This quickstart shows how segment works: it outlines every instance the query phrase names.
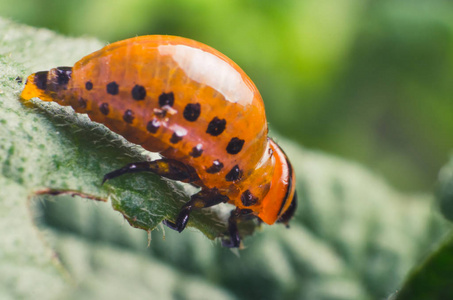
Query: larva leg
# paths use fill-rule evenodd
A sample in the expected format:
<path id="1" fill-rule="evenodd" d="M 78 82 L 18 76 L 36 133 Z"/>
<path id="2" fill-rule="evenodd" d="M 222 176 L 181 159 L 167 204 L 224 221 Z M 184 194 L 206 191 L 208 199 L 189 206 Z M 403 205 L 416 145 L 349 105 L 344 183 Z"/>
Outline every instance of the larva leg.
<path id="1" fill-rule="evenodd" d="M 194 209 L 198 209 L 210 207 L 222 203 L 226 202 L 230 199 L 227 196 L 220 194 L 216 188 L 211 189 L 204 189 L 197 193 L 191 196 L 191 198 L 181 209 L 176 219 L 175 223 L 167 220 L 164 221 L 164 224 L 173 229 L 179 232 L 182 232 L 186 226 L 189 220 L 190 214 Z"/>
<path id="2" fill-rule="evenodd" d="M 144 172 L 151 172 L 170 179 L 185 182 L 193 182 L 199 180 L 199 178 L 196 172 L 193 168 L 186 165 L 178 161 L 169 159 L 160 159 L 155 161 L 147 162 L 139 162 L 131 163 L 121 168 L 111 172 L 105 175 L 102 183 L 105 183 L 106 181 L 128 173 Z"/>
<path id="3" fill-rule="evenodd" d="M 167 178 L 184 182 L 193 182 L 199 180 L 197 173 L 190 167 L 176 160 L 164 159 L 148 162 L 138 162 L 129 164 L 121 168 L 109 173 L 104 176 L 103 183 L 108 180 L 118 177 L 125 174 L 145 171 L 154 173 Z M 184 230 L 189 220 L 190 214 L 192 210 L 210 207 L 222 203 L 230 201 L 227 196 L 220 194 L 216 188 L 210 189 L 203 189 L 199 192 L 191 196 L 191 198 L 181 209 L 174 223 L 165 219 L 163 223 L 170 228 L 180 232 Z M 228 229 L 230 234 L 230 240 L 221 242 L 225 247 L 239 247 L 240 239 L 236 223 L 238 218 L 242 215 L 240 209 L 236 214 L 234 210 L 229 219 Z"/>
<path id="4" fill-rule="evenodd" d="M 236 248 L 240 246 L 241 242 L 241 238 L 238 229 L 237 223 L 241 220 L 249 220 L 256 217 L 253 215 L 251 210 L 247 209 L 241 209 L 237 208 L 234 210 L 232 210 L 230 216 L 228 220 L 228 231 L 229 239 L 222 239 L 222 246 L 230 248 Z"/>

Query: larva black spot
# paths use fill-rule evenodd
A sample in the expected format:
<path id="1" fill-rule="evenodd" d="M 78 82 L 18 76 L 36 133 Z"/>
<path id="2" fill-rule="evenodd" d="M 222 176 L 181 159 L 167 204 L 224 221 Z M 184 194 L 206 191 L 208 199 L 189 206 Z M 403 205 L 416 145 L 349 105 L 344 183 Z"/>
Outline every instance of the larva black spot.
<path id="1" fill-rule="evenodd" d="M 109 104 L 107 103 L 102 103 L 99 107 L 100 110 L 102 114 L 107 115 L 109 114 Z"/>
<path id="2" fill-rule="evenodd" d="M 93 86 L 93 83 L 91 81 L 87 81 L 85 84 L 85 87 L 87 91 L 92 90 Z"/>
<path id="3" fill-rule="evenodd" d="M 123 120 L 127 123 L 131 124 L 133 121 L 135 117 L 134 114 L 135 113 L 131 110 L 126 110 L 123 116 Z"/>
<path id="4" fill-rule="evenodd" d="M 60 85 L 67 85 L 71 77 L 72 73 L 72 67 L 58 67 L 56 68 L 57 78 L 57 84 Z"/>
<path id="5" fill-rule="evenodd" d="M 160 107 L 167 105 L 169 106 L 173 106 L 174 104 L 174 96 L 173 92 L 167 93 L 163 92 L 159 97 L 159 100 L 158 100 Z"/>
<path id="6" fill-rule="evenodd" d="M 177 133 L 179 132 L 174 132 L 172 135 L 171 139 L 170 137 L 170 142 L 174 144 L 175 144 L 182 140 L 184 135 L 185 134 Z"/>
<path id="7" fill-rule="evenodd" d="M 242 176 L 243 172 L 240 169 L 238 165 L 235 165 L 226 175 L 225 177 L 226 181 L 235 181 L 239 180 Z"/>
<path id="8" fill-rule="evenodd" d="M 219 119 L 218 117 L 214 117 L 210 122 L 206 131 L 206 133 L 207 133 L 213 136 L 217 136 L 221 134 L 225 129 L 226 125 L 226 120 L 224 119 Z"/>
<path id="9" fill-rule="evenodd" d="M 226 148 L 227 153 L 235 155 L 241 151 L 244 144 L 244 140 L 240 139 L 236 137 L 233 137 L 228 144 Z"/>
<path id="10" fill-rule="evenodd" d="M 200 157 L 203 152 L 202 145 L 203 144 L 197 144 L 196 146 L 192 148 L 191 153 L 190 151 L 189 155 L 195 158 Z"/>
<path id="11" fill-rule="evenodd" d="M 107 84 L 106 89 L 107 93 L 113 95 L 117 95 L 119 92 L 119 88 L 118 84 L 114 81 Z"/>
<path id="12" fill-rule="evenodd" d="M 160 120 L 154 119 L 153 120 L 148 122 L 147 125 L 147 131 L 151 133 L 156 133 L 159 128 L 161 124 Z"/>
<path id="13" fill-rule="evenodd" d="M 83 98 L 80 97 L 78 100 L 78 104 L 80 108 L 86 108 L 87 104 L 87 100 Z"/>
<path id="14" fill-rule="evenodd" d="M 192 122 L 196 121 L 200 115 L 201 109 L 201 107 L 199 103 L 190 103 L 188 104 L 187 104 L 183 112 L 183 115 L 186 120 Z"/>
<path id="15" fill-rule="evenodd" d="M 212 165 L 207 169 L 206 170 L 207 173 L 214 174 L 220 172 L 224 165 L 219 160 L 215 160 Z"/>
<path id="16" fill-rule="evenodd" d="M 131 92 L 133 99 L 138 101 L 143 100 L 145 99 L 146 95 L 146 90 L 143 86 L 139 85 L 135 85 L 132 90 Z"/>
<path id="17" fill-rule="evenodd" d="M 47 87 L 47 79 L 48 71 L 43 71 L 35 73 L 34 80 L 33 82 L 38 89 L 45 90 Z"/>
<path id="18" fill-rule="evenodd" d="M 253 195 L 249 190 L 244 191 L 241 196 L 241 201 L 243 205 L 247 207 L 255 204 L 258 202 L 258 198 Z"/>

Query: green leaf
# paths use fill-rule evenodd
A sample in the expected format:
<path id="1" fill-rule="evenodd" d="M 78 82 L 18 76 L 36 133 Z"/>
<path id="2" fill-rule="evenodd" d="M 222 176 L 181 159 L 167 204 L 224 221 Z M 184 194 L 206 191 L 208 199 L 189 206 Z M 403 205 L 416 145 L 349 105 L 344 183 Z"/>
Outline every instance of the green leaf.
<path id="1" fill-rule="evenodd" d="M 453 234 L 450 233 L 422 263 L 416 266 L 408 277 L 403 287 L 395 294 L 394 299 L 402 300 L 407 299 L 453 299 L 453 266 Z M 438 204 L 442 213 L 448 220 L 453 221 L 453 156 L 450 160 L 443 168 L 440 173 L 439 180 L 439 186 L 437 196 Z"/>
<path id="2" fill-rule="evenodd" d="M 451 233 L 443 242 L 425 261 L 412 271 L 408 279 L 400 291 L 391 299 L 400 300 L 408 299 L 412 300 L 425 299 L 453 299 L 453 236 Z"/>
<path id="3" fill-rule="evenodd" d="M 439 176 L 439 184 L 437 196 L 437 199 L 440 210 L 446 219 L 453 221 L 453 155 L 449 161 L 442 169 Z"/>
<path id="4" fill-rule="evenodd" d="M 279 226 L 264 226 L 251 238 L 245 239 L 246 248 L 237 255 L 205 237 L 215 238 L 222 231 L 228 207 L 198 212 L 190 225 L 199 230 L 189 228 L 180 234 L 157 225 L 163 218 L 173 217 L 190 192 L 180 185 L 151 174 L 136 174 L 113 180 L 101 188 L 102 176 L 126 163 L 149 158 L 149 154 L 107 130 L 101 125 L 90 122 L 86 116 L 74 114 L 72 110 L 36 100 L 31 107 L 23 105 L 17 98 L 23 86 L 15 80 L 18 75 L 23 78 L 31 72 L 62 65 L 71 65 L 81 57 L 102 46 L 100 42 L 90 39 L 65 38 L 48 31 L 35 29 L 0 20 L 0 112 L 0 290 L 0 298 L 110 299 L 114 298 L 205 299 L 360 299 L 383 298 L 397 290 L 409 270 L 449 228 L 431 208 L 432 195 L 406 195 L 393 190 L 383 180 L 361 166 L 322 153 L 304 149 L 281 138 L 277 139 L 289 156 L 297 175 L 299 207 L 290 229 Z M 148 249 L 148 234 L 130 227 L 119 214 L 106 204 L 78 197 L 41 195 L 33 197 L 38 191 L 69 190 L 104 199 L 110 199 L 114 207 L 126 215 L 133 226 L 148 230 L 157 226 Z"/>
<path id="5" fill-rule="evenodd" d="M 52 299 L 70 285 L 70 278 L 37 232 L 31 219 L 27 199 L 27 190 L 18 183 L 4 177 L 0 177 L 0 290 L 0 299 Z"/>

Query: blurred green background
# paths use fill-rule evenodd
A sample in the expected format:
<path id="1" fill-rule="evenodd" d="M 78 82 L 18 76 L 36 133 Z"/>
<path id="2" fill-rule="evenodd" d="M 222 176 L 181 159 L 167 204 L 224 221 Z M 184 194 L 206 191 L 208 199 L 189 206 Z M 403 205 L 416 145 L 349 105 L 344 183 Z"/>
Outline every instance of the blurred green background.
<path id="1" fill-rule="evenodd" d="M 81 294 L 110 293 L 93 299 L 127 298 L 129 289 L 150 299 L 149 291 L 161 290 L 178 295 L 169 299 L 187 299 L 199 285 L 215 287 L 226 295 L 273 299 L 298 295 L 301 299 L 351 299 L 350 295 L 362 295 L 362 299 L 383 299 L 401 287 L 406 275 L 450 228 L 433 209 L 433 194 L 440 169 L 448 160 L 452 148 L 453 118 L 453 2 L 437 0 L 425 1 L 289 0 L 0 0 L 0 16 L 36 27 L 45 27 L 68 36 L 97 37 L 107 43 L 144 34 L 168 34 L 184 36 L 203 42 L 221 51 L 238 63 L 257 85 L 266 104 L 268 119 L 273 130 L 307 148 L 321 151 L 304 151 L 289 143 L 287 149 L 298 171 L 300 210 L 289 231 L 276 226 L 268 227 L 247 241 L 247 249 L 237 257 L 217 244 L 213 247 L 198 231 L 186 230 L 181 236 L 167 229 L 165 244 L 160 231 L 155 232 L 151 248 L 145 248 L 146 238 L 144 232 L 130 229 L 108 206 L 89 205 L 82 201 L 43 201 L 43 217 L 37 217 L 37 223 L 47 223 L 41 228 L 64 266 L 80 285 Z M 11 64 L 23 53 L 37 51 L 24 57 L 40 56 L 38 49 L 55 47 L 55 53 L 66 53 L 78 40 L 48 38 L 50 42 L 37 38 L 33 47 L 22 46 L 21 41 L 35 34 L 24 29 L 4 30 L 0 21 L 3 32 L 17 32 L 19 38 L 12 42 L 6 38 L 2 49 L 10 49 L 0 58 Z M 45 256 L 28 243 L 20 244 L 15 241 L 0 247 L 0 251 L 11 245 L 19 267 L 3 278 L 1 270 L 9 256 L 1 255 L 0 279 L 17 276 L 19 283 L 30 282 L 49 290 L 47 278 L 23 271 L 21 262 Z M 3 233 L 14 233 L 25 241 L 34 238 L 35 230 L 11 225 L 29 219 L 3 208 Z M 100 170 L 76 170 L 83 172 L 72 174 L 71 168 L 60 171 L 69 174 L 67 181 L 76 186 L 96 186 Z M 6 208 L 11 203 L 23 205 L 23 216 L 28 216 L 23 200 L 27 189 L 21 194 L 10 185 L 10 190 L 0 189 Z M 14 79 L 27 62 L 5 72 L 8 82 L 0 92 L 20 89 Z M 27 130 L 17 133 L 14 121 L 8 121 L 4 127 L 18 137 L 18 145 L 35 145 L 28 141 Z M 451 167 L 444 170 L 444 203 L 451 204 Z M 5 102 L 4 114 L 17 112 L 22 118 L 28 111 L 14 105 L 17 99 L 6 92 L 13 104 Z M 60 127 L 49 110 L 49 128 L 70 132 L 73 128 Z M 379 180 L 380 175 L 398 189 L 409 193 L 395 192 Z M 356 161 L 378 175 L 374 176 L 350 161 Z M 179 289 L 164 285 L 173 280 L 180 282 Z M 207 297 L 221 299 L 205 291 L 206 287 L 198 289 Z M 43 278 L 45 284 L 21 278 Z M 416 282 L 415 286 L 427 291 L 430 287 Z M 7 164 L 3 176 L 11 180 Z M 323 298 L 309 296 L 331 294 Z M 332 159 L 331 154 L 346 159 Z M 439 270 L 425 272 L 430 276 Z M 34 290 L 25 285 L 28 294 Z"/>
<path id="2" fill-rule="evenodd" d="M 167 34 L 184 36 L 203 42 L 221 51 L 238 63 L 254 81 L 264 98 L 271 128 L 311 149 L 316 149 L 360 162 L 384 177 L 393 185 L 406 191 L 429 191 L 433 189 L 439 169 L 446 161 L 452 147 L 451 138 L 453 131 L 452 105 L 453 85 L 453 2 L 437 0 L 426 1 L 300 0 L 101 0 L 0 0 L 0 16 L 33 26 L 46 27 L 69 36 L 94 36 L 109 42 L 144 34 Z"/>

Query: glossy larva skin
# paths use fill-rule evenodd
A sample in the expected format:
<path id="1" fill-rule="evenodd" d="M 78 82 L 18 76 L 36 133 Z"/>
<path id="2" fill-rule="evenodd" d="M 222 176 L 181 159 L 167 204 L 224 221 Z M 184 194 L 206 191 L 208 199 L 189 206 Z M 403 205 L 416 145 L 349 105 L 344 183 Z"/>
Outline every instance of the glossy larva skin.
<path id="1" fill-rule="evenodd" d="M 265 151 L 267 140 L 267 127 L 261 96 L 244 73 L 240 73 L 237 66 L 223 57 L 212 54 L 213 50 L 200 48 L 199 43 L 181 38 L 177 40 L 162 37 L 150 40 L 138 38 L 132 41 L 115 43 L 86 57 L 74 65 L 71 83 L 67 86 L 77 98 L 93 99 L 82 112 L 86 111 L 92 120 L 104 124 L 114 131 L 120 133 L 133 143 L 139 144 L 149 151 L 161 153 L 165 157 L 175 159 L 194 166 L 204 185 L 208 187 L 216 187 L 229 193 L 232 183 L 224 180 L 226 174 L 236 165 L 240 165 L 244 173 L 252 172 Z M 183 112 L 188 103 L 200 103 L 200 116 L 194 121 L 188 121 L 183 116 Z M 216 136 L 206 133 L 209 122 L 215 118 L 226 120 L 225 130 Z M 158 100 L 161 93 L 174 93 L 174 104 L 170 106 L 164 116 Z M 242 150 L 234 155 L 226 153 L 228 142 L 235 137 L 245 141 Z M 136 84 L 146 87 L 146 98 L 138 102 L 132 98 L 131 91 Z M 111 95 L 106 92 L 106 86 L 111 82 L 118 83 L 119 91 L 118 95 Z M 147 122 L 157 120 L 161 125 L 154 135 L 147 130 Z M 123 116 L 127 109 L 133 111 L 135 117 L 131 125 L 123 121 Z M 217 159 L 224 167 L 217 173 L 212 174 L 207 171 Z M 201 145 L 202 155 L 195 158 L 189 154 L 196 145 Z M 102 114 L 99 107 L 102 103 L 108 103 L 110 111 L 107 115 Z M 174 144 L 170 141 L 173 134 L 179 132 L 182 136 L 182 140 Z M 93 85 L 92 90 L 86 90 L 85 85 L 89 80 Z M 237 77 L 231 84 L 227 77 Z M 213 76 L 226 79 L 210 80 Z"/>
<path id="2" fill-rule="evenodd" d="M 207 189 L 215 188 L 238 208 L 250 210 L 264 222 L 272 224 L 289 208 L 295 189 L 287 179 L 293 180 L 294 175 L 290 166 L 282 169 L 284 176 L 280 180 L 274 173 L 277 164 L 289 164 L 283 152 L 267 136 L 268 131 L 263 102 L 257 89 L 247 75 L 231 60 L 214 49 L 193 40 L 170 36 L 144 36 L 114 43 L 83 58 L 75 64 L 66 83 L 52 87 L 47 86 L 45 92 L 38 88 L 31 75 L 22 96 L 24 98 L 39 97 L 43 100 L 55 101 L 63 105 L 70 105 L 78 112 L 87 114 L 92 120 L 103 124 L 132 142 L 141 145 L 149 151 L 158 152 L 164 157 L 176 160 L 194 168 L 199 178 L 194 184 Z M 266 198 L 272 184 L 275 188 L 272 199 Z M 47 77 L 52 77 L 58 70 L 52 69 Z"/>

